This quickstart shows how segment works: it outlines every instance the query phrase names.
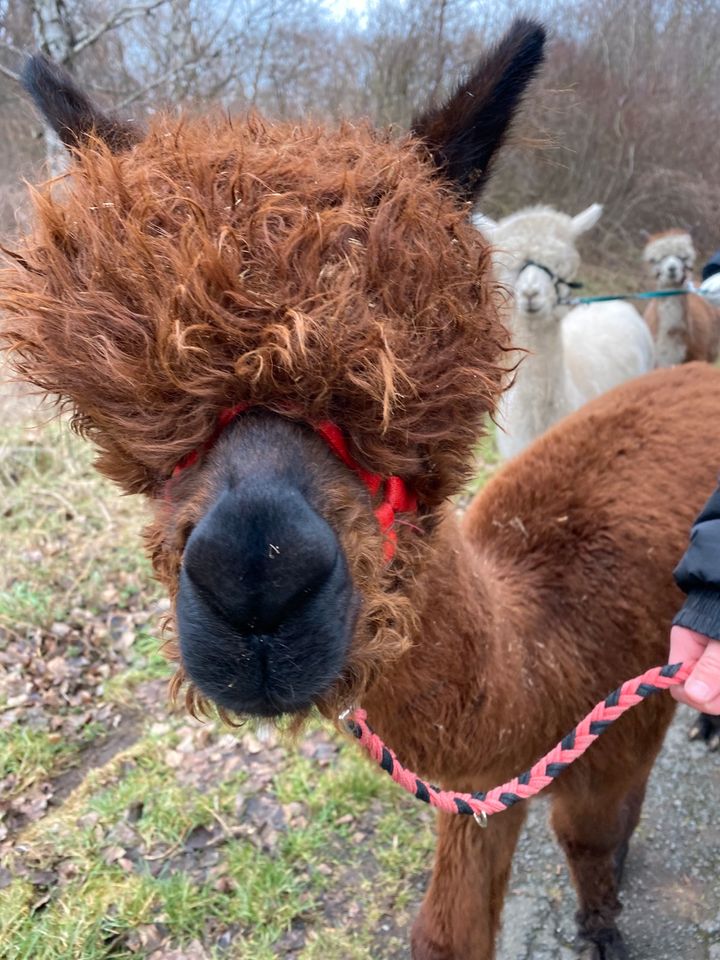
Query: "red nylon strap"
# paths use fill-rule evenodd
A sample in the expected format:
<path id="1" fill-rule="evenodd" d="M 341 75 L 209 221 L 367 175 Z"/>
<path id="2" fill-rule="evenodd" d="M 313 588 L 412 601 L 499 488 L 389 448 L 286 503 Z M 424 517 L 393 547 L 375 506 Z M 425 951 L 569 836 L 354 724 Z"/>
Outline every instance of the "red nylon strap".
<path id="1" fill-rule="evenodd" d="M 401 477 L 391 476 L 384 479 L 378 474 L 371 473 L 360 466 L 350 455 L 342 429 L 330 421 L 309 424 L 326 442 L 337 457 L 360 478 L 373 498 L 383 489 L 383 501 L 374 511 L 381 529 L 385 536 L 383 547 L 384 556 L 387 562 L 391 561 L 395 553 L 397 537 L 394 527 L 396 512 L 415 512 L 417 508 L 417 499 L 415 494 L 410 492 Z M 249 409 L 250 404 L 243 403 L 221 410 L 218 415 L 216 429 L 208 440 L 199 448 L 192 451 L 180 460 L 172 471 L 173 478 L 195 464 L 210 450 L 226 427 L 234 420 L 237 415 Z"/>
<path id="2" fill-rule="evenodd" d="M 395 553 L 397 536 L 394 526 L 396 512 L 414 512 L 418 509 L 416 496 L 408 490 L 404 481 L 399 476 L 389 476 L 384 481 L 380 475 L 371 473 L 365 470 L 356 463 L 348 451 L 344 435 L 337 425 L 328 420 L 312 425 L 318 434 L 324 438 L 333 451 L 346 466 L 354 471 L 367 487 L 371 495 L 375 496 L 384 485 L 384 500 L 374 511 L 381 529 L 385 535 L 383 547 L 384 556 L 387 562 L 391 561 Z"/>

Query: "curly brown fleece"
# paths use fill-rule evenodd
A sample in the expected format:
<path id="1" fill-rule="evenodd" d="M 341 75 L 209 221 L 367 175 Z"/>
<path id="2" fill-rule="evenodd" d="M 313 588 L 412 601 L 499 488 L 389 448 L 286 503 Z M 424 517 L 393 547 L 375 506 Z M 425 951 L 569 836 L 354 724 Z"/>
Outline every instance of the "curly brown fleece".
<path id="1" fill-rule="evenodd" d="M 0 307 L 6 314 L 2 336 L 19 374 L 70 405 L 75 423 L 100 449 L 99 468 L 129 492 L 156 493 L 178 459 L 211 435 L 218 410 L 241 401 L 291 411 L 307 419 L 332 419 L 347 432 L 355 456 L 374 472 L 403 474 L 429 507 L 456 492 L 467 476 L 472 444 L 500 389 L 501 357 L 508 336 L 497 315 L 497 289 L 488 282 L 489 250 L 452 194 L 441 187 L 427 151 L 409 136 L 397 141 L 367 126 L 345 124 L 335 131 L 318 126 L 268 123 L 254 116 L 243 123 L 160 117 L 133 150 L 116 156 L 97 139 L 77 152 L 70 176 L 33 192 L 37 227 L 19 248 L 15 262 L 0 275 Z"/>
<path id="2" fill-rule="evenodd" d="M 145 535 L 155 571 L 174 601 L 186 537 L 206 504 L 207 485 L 192 476 L 167 488 L 165 482 L 178 460 L 212 435 L 219 410 L 242 401 L 310 421 L 328 419 L 343 427 L 356 460 L 377 473 L 402 475 L 419 495 L 423 526 L 432 526 L 438 506 L 466 481 L 482 422 L 499 393 L 507 334 L 498 317 L 498 289 L 489 281 L 488 245 L 467 222 L 465 208 L 441 184 L 426 150 L 409 136 L 397 141 L 366 126 L 344 125 L 337 130 L 266 123 L 158 118 L 145 139 L 128 152 L 116 156 L 97 139 L 77 152 L 70 176 L 33 193 L 37 226 L 0 278 L 0 304 L 6 315 L 2 335 L 20 374 L 71 407 L 75 425 L 99 447 L 99 469 L 130 493 L 142 492 L 155 498 L 155 518 Z M 366 687 L 379 669 L 407 649 L 414 615 L 407 593 L 427 549 L 426 541 L 401 528 L 396 559 L 390 572 L 383 565 L 380 538 L 371 512 L 343 469 L 326 491 L 327 517 L 339 532 L 365 604 L 347 668 L 328 708 Z M 202 710 L 201 697 L 188 685 L 188 707 Z M 172 637 L 166 647 L 171 660 L 180 660 Z M 186 679 L 180 664 L 174 690 Z"/>

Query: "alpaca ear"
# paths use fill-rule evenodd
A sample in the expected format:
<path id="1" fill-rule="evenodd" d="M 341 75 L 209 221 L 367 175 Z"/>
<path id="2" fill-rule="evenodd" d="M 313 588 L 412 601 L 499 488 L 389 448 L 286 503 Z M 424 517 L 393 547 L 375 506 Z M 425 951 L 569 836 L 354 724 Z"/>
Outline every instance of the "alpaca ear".
<path id="1" fill-rule="evenodd" d="M 42 54 L 35 54 L 27 60 L 21 75 L 21 82 L 45 120 L 68 148 L 81 146 L 85 140 L 94 135 L 106 143 L 113 152 L 120 152 L 129 148 L 140 139 L 138 131 L 130 124 L 119 121 L 99 109 L 80 89 L 66 70 Z"/>
<path id="2" fill-rule="evenodd" d="M 470 219 L 472 224 L 478 231 L 484 235 L 487 240 L 492 241 L 498 227 L 498 222 L 478 211 L 472 214 Z"/>
<path id="3" fill-rule="evenodd" d="M 541 25 L 531 20 L 517 19 L 497 45 L 482 57 L 469 77 L 461 83 L 442 105 L 428 109 L 415 118 L 412 124 L 412 131 L 426 143 L 437 166 L 463 200 L 473 200 L 478 196 L 488 178 L 492 161 L 503 141 L 527 87 L 542 63 L 546 32 Z"/>
<path id="4" fill-rule="evenodd" d="M 603 211 L 603 205 L 594 203 L 583 211 L 572 218 L 572 233 L 575 238 L 593 228 L 599 220 Z"/>

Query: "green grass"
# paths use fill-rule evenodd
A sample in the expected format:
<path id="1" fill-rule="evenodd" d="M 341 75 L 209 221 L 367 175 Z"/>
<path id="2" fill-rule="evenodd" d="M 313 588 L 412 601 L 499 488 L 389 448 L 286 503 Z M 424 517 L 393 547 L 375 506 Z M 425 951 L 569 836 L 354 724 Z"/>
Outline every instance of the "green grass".
<path id="1" fill-rule="evenodd" d="M 3 428 L 0 444 L 0 485 L 3 489 L 2 539 L 4 555 L 12 559 L 0 579 L 0 625 L 11 631 L 23 626 L 47 627 L 50 622 L 64 620 L 76 605 L 91 611 L 108 605 L 108 586 L 122 603 L 150 584 L 150 568 L 137 539 L 146 517 L 138 498 L 119 498 L 117 490 L 94 471 L 90 446 L 71 433 L 63 422 L 54 422 L 41 429 L 21 425 Z"/>
<path id="2" fill-rule="evenodd" d="M 494 423 L 489 422 L 487 433 L 476 447 L 475 454 L 475 464 L 474 475 L 467 487 L 467 494 L 473 495 L 479 491 L 500 466 L 500 461 L 495 439 L 497 429 Z"/>
<path id="3" fill-rule="evenodd" d="M 6 796 L 10 796 L 29 784 L 45 777 L 58 766 L 61 758 L 68 756 L 72 749 L 70 744 L 55 740 L 43 731 L 19 727 L 12 735 L 0 737 L 0 780 L 11 777 L 16 781 L 12 789 L 7 790 Z"/>
<path id="4" fill-rule="evenodd" d="M 201 932 L 206 915 L 216 914 L 221 907 L 216 893 L 194 885 L 182 873 L 156 880 L 146 876 L 128 876 L 119 868 L 102 869 L 97 867 L 81 880 L 69 883 L 65 889 L 68 900 L 47 904 L 28 916 L 33 897 L 31 885 L 19 884 L 13 896 L 15 920 L 10 919 L 4 929 L 6 942 L 12 937 L 12 950 L 7 956 L 24 960 L 49 957 L 67 960 L 97 960 L 111 957 L 115 960 L 138 955 L 122 942 L 140 927 L 150 924 L 154 918 L 162 918 L 174 932 L 179 943 L 187 942 Z"/>
<path id="5" fill-rule="evenodd" d="M 124 498 L 92 468 L 92 450 L 59 422 L 38 429 L 22 423 L 4 427 L 0 439 L 0 486 L 3 496 L 0 538 L 6 560 L 0 567 L 0 650 L 10 665 L 14 660 L 27 666 L 4 684 L 0 672 L 0 708 L 7 710 L 27 692 L 25 707 L 39 703 L 54 683 L 40 679 L 29 693 L 25 689 L 25 677 L 37 680 L 44 665 L 56 658 L 74 658 L 80 681 L 89 668 L 108 671 L 106 687 L 112 688 L 112 673 L 124 665 L 117 656 L 110 664 L 106 655 L 105 622 L 115 610 L 124 615 L 158 595 L 138 538 L 145 519 L 140 503 Z M 0 768 L 13 776 L 10 796 L 80 762 L 88 742 L 108 736 L 109 728 L 91 718 L 69 739 L 62 727 L 52 725 L 60 716 L 68 719 L 98 706 L 92 686 L 86 703 L 73 687 L 70 696 L 63 688 L 45 712 L 34 709 L 32 730 L 24 726 L 21 712 L 17 722 L 0 728 Z M 139 630 L 129 657 L 145 680 L 160 675 L 157 638 Z M 126 689 L 139 679 L 130 677 Z"/>
<path id="6" fill-rule="evenodd" d="M 57 813 L 46 816 L 27 831 L 23 842 L 31 848 L 33 870 L 55 870 L 60 863 L 72 878 L 37 909 L 38 889 L 22 878 L 0 893 L 0 927 L 14 947 L 9 956 L 47 960 L 133 956 L 122 942 L 142 925 L 161 924 L 174 944 L 182 944 L 204 936 L 218 925 L 236 930 L 232 951 L 222 955 L 250 960 L 276 957 L 275 947 L 296 920 L 313 925 L 316 935 L 301 955 L 304 959 L 317 956 L 369 957 L 377 918 L 390 895 L 397 910 L 406 908 L 411 898 L 408 879 L 427 865 L 432 843 L 430 820 L 417 821 L 410 803 L 396 811 L 398 798 L 391 783 L 383 781 L 350 744 L 343 749 L 337 763 L 313 777 L 310 762 L 289 749 L 283 771 L 268 788 L 275 805 L 300 804 L 305 812 L 304 824 L 282 832 L 274 849 L 259 849 L 249 836 L 239 836 L 217 847 L 221 854 L 211 879 L 198 879 L 181 868 L 174 852 L 198 825 L 211 829 L 231 818 L 234 799 L 246 783 L 245 771 L 203 790 L 181 787 L 160 755 L 151 733 L 103 769 L 92 771 L 78 790 Z M 323 900 L 340 879 L 349 885 L 340 890 L 354 899 L 361 885 L 365 917 L 360 927 L 341 935 L 323 916 Z M 142 802 L 142 815 L 132 829 L 137 836 L 132 864 L 106 863 L 106 852 L 128 840 L 128 810 Z M 357 847 L 350 835 L 364 819 L 372 802 L 380 800 L 380 812 L 372 817 L 372 848 Z M 171 853 L 157 877 L 149 872 L 163 848 Z M 357 819 L 353 825 L 335 823 L 350 812 Z M 370 883 L 361 884 L 368 871 L 377 875 Z M 167 734 L 167 747 L 177 739 Z M 216 876 L 224 878 L 219 889 Z"/>
<path id="7" fill-rule="evenodd" d="M 16 630 L 21 625 L 35 625 L 48 623 L 56 619 L 55 614 L 56 609 L 55 594 L 50 587 L 38 586 L 31 584 L 26 581 L 16 581 L 0 592 L 0 621 Z"/>
<path id="8" fill-rule="evenodd" d="M 135 702 L 135 691 L 139 684 L 151 680 L 167 679 L 171 671 L 167 661 L 160 651 L 160 644 L 157 635 L 147 630 L 140 630 L 128 654 L 128 668 L 110 678 L 104 685 L 104 696 L 107 701 L 130 706 Z"/>

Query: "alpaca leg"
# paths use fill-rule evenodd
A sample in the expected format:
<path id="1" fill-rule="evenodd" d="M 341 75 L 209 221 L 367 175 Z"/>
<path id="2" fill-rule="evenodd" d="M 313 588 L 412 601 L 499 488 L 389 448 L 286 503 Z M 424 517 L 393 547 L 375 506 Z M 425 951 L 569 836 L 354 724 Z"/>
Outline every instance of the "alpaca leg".
<path id="1" fill-rule="evenodd" d="M 412 960 L 493 960 L 502 907 L 513 854 L 525 815 L 525 804 L 519 804 L 490 819 L 487 829 L 483 829 L 469 816 L 439 815 L 437 850 L 431 883 L 412 932 Z"/>
<path id="2" fill-rule="evenodd" d="M 634 772 L 630 787 L 620 771 L 610 781 L 594 780 L 592 785 L 603 784 L 594 791 L 576 779 L 571 789 L 565 788 L 554 797 L 552 812 L 552 824 L 566 855 L 578 896 L 579 906 L 577 917 L 579 936 L 584 945 L 581 954 L 584 960 L 625 960 L 627 953 L 615 921 L 622 908 L 618 893 L 630 839 L 639 821 L 649 768 L 643 765 L 643 770 Z"/>
<path id="3" fill-rule="evenodd" d="M 621 821 L 623 833 L 623 837 L 616 849 L 613 858 L 613 863 L 617 887 L 620 888 L 623 879 L 625 863 L 629 849 L 630 840 L 640 820 L 646 789 L 648 773 L 640 783 L 636 784 L 626 793 L 621 806 Z"/>
<path id="4" fill-rule="evenodd" d="M 707 744 L 709 750 L 714 751 L 720 749 L 720 716 L 715 716 L 707 714 L 701 713 L 697 717 L 691 728 L 688 738 L 692 740 L 701 739 Z"/>

